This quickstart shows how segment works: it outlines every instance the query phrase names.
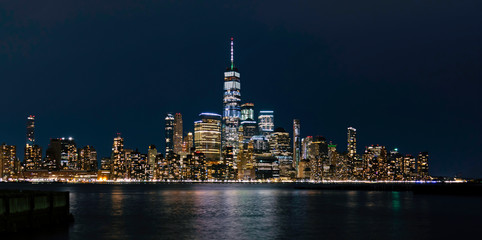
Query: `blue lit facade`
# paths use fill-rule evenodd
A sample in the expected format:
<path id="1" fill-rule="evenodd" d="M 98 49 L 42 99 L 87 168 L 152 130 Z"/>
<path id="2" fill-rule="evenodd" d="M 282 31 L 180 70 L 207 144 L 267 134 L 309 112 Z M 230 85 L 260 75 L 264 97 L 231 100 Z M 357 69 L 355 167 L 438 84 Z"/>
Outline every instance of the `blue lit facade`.
<path id="1" fill-rule="evenodd" d="M 233 55 L 233 39 L 231 39 L 231 66 L 225 71 L 224 76 L 224 87 L 223 110 L 223 140 L 222 142 L 224 150 L 227 147 L 232 147 L 235 160 L 239 147 L 239 131 L 241 111 L 240 74 L 234 66 Z"/>

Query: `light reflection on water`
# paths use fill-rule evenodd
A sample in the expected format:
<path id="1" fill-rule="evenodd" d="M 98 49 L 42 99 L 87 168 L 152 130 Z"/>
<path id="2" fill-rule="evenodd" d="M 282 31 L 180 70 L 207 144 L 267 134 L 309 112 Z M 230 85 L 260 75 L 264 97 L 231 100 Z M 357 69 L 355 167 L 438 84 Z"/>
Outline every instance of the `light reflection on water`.
<path id="1" fill-rule="evenodd" d="M 400 209 L 400 194 L 401 193 L 393 191 L 395 192 L 392 192 L 392 207 L 395 212 L 398 212 Z"/>
<path id="2" fill-rule="evenodd" d="M 68 234 L 49 236 L 48 239 L 234 239 L 391 239 L 461 238 L 477 232 L 479 218 L 482 214 L 482 198 L 470 197 L 415 195 L 409 192 L 341 191 L 300 190 L 294 189 L 293 185 L 279 184 L 137 184 L 115 185 L 85 185 L 51 184 L 49 185 L 21 185 L 26 189 L 39 189 L 71 192 L 71 211 L 77 220 L 69 229 Z M 453 219 L 458 219 L 455 225 Z"/>

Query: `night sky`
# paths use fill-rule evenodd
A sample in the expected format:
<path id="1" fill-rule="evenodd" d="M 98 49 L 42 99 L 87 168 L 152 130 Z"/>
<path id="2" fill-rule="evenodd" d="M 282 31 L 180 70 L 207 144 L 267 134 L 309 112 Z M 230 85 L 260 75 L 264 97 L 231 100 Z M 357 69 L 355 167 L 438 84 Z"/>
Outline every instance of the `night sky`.
<path id="1" fill-rule="evenodd" d="M 235 63 L 241 74 L 243 102 L 254 102 L 256 110 L 275 110 L 275 126 L 284 127 L 291 135 L 293 118 L 300 118 L 302 136 L 322 135 L 338 145 L 338 151 L 346 151 L 346 127 L 352 126 L 358 129 L 358 153 L 362 154 L 366 145 L 378 144 L 416 155 L 419 151 L 430 151 L 430 173 L 434 175 L 482 177 L 482 108 L 482 1 L 374 0 L 322 1 L 115 1 L 0 1 L 0 65 L 1 93 L 0 142 L 17 145 L 19 157 L 23 160 L 26 118 L 30 114 L 36 115 L 36 137 L 45 154 L 49 138 L 74 136 L 78 146 L 92 145 L 98 150 L 99 158 L 110 155 L 113 138 L 118 131 L 123 134 L 126 147 L 146 152 L 149 144 L 164 147 L 163 119 L 168 111 L 183 113 L 185 131 L 191 131 L 199 113 L 207 111 L 222 113 L 223 72 L 229 65 L 229 37 L 235 38 Z"/>

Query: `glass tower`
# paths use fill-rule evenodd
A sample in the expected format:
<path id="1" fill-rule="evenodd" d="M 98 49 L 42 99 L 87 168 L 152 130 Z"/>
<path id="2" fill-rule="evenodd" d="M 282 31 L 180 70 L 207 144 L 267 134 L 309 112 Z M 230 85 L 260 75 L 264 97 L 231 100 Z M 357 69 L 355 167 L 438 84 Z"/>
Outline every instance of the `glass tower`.
<path id="1" fill-rule="evenodd" d="M 165 118 L 165 153 L 166 157 L 172 154 L 174 150 L 174 130 L 175 120 L 174 116 L 170 113 L 168 113 Z"/>
<path id="2" fill-rule="evenodd" d="M 61 141 L 61 156 L 60 163 L 61 169 L 66 170 L 78 170 L 79 165 L 78 164 L 78 156 L 76 144 L 73 138 L 69 137 L 70 138 L 62 138 Z"/>
<path id="3" fill-rule="evenodd" d="M 194 142 L 195 150 L 204 153 L 208 162 L 219 162 L 221 153 L 221 115 L 213 113 L 202 113 L 199 115 L 201 118 L 201 120 L 194 122 Z"/>
<path id="4" fill-rule="evenodd" d="M 236 155 L 238 151 L 239 146 L 239 130 L 241 110 L 241 99 L 240 88 L 241 90 L 240 81 L 240 74 L 234 66 L 233 49 L 233 38 L 231 38 L 231 66 L 227 68 L 224 74 L 224 78 L 223 119 L 223 140 L 222 138 L 223 150 L 227 147 L 232 147 L 233 151 L 234 159 L 236 159 Z"/>
<path id="5" fill-rule="evenodd" d="M 34 129 L 35 125 L 35 116 L 31 115 L 27 118 L 27 133 L 26 138 L 27 136 L 26 143 L 28 145 L 33 146 L 35 143 Z"/>
<path id="6" fill-rule="evenodd" d="M 115 180 L 124 178 L 126 173 L 126 164 L 125 159 L 126 161 L 124 154 L 125 154 L 124 149 L 124 140 L 121 136 L 119 132 L 115 138 L 114 138 L 111 156 L 112 166 L 112 178 Z"/>
<path id="7" fill-rule="evenodd" d="M 260 111 L 258 118 L 258 123 L 260 134 L 267 136 L 271 134 L 274 130 L 274 112 L 272 111 Z"/>
<path id="8" fill-rule="evenodd" d="M 254 121 L 254 104 L 252 103 L 246 103 L 241 105 L 241 115 L 240 120 L 242 121 L 251 120 L 249 121 Z"/>
<path id="9" fill-rule="evenodd" d="M 176 113 L 174 117 L 174 130 L 173 145 L 174 153 L 179 154 L 182 152 L 183 134 L 183 126 L 182 117 L 181 113 Z"/>
<path id="10" fill-rule="evenodd" d="M 299 163 L 301 159 L 301 144 L 300 125 L 300 120 L 298 119 L 294 119 L 293 122 L 293 160 L 294 158 L 293 164 L 295 169 L 297 169 L 299 165 Z"/>
<path id="11" fill-rule="evenodd" d="M 243 139 L 240 139 L 240 141 L 242 141 L 249 142 L 250 138 L 258 134 L 258 127 L 256 121 L 251 121 L 247 120 L 245 121 L 241 121 Z"/>
<path id="12" fill-rule="evenodd" d="M 183 152 L 188 153 L 190 154 L 193 147 L 194 147 L 193 142 L 193 134 L 192 132 L 188 132 L 186 136 L 184 137 L 182 149 Z"/>
<path id="13" fill-rule="evenodd" d="M 421 152 L 418 154 L 417 163 L 417 171 L 419 179 L 426 180 L 429 176 L 429 171 L 428 160 L 429 156 L 428 152 Z"/>
<path id="14" fill-rule="evenodd" d="M 352 127 L 348 127 L 347 132 L 347 148 L 348 156 L 351 158 L 353 158 L 356 153 L 356 129 Z"/>
<path id="15" fill-rule="evenodd" d="M 35 170 L 40 169 L 41 166 L 42 150 L 39 146 L 35 144 L 35 116 L 31 115 L 27 118 L 27 126 L 26 141 L 24 159 L 24 165 L 26 170 Z"/>

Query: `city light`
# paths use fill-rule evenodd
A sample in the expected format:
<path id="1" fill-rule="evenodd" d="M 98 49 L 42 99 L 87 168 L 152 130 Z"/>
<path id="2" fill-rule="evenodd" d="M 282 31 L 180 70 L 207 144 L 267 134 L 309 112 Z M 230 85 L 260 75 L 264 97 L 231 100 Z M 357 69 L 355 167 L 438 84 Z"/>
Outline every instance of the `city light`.
<path id="1" fill-rule="evenodd" d="M 110 156 L 98 159 L 96 149 L 91 146 L 78 147 L 73 137 L 51 138 L 49 146 L 42 154 L 42 148 L 35 143 L 35 116 L 31 115 L 27 116 L 27 141 L 25 147 L 25 159 L 21 163 L 16 155 L 16 147 L 4 144 L 0 146 L 0 171 L 2 181 L 36 181 L 97 182 L 200 182 L 237 182 L 241 183 L 264 182 L 353 183 L 433 183 L 433 179 L 429 174 L 429 156 L 427 152 L 421 152 L 416 155 L 398 153 L 398 147 L 389 152 L 387 146 L 377 145 L 367 146 L 361 155 L 357 147 L 357 129 L 351 126 L 347 127 L 346 152 L 324 136 L 302 135 L 302 121 L 298 119 L 293 120 L 292 136 L 282 128 L 275 128 L 274 110 L 260 110 L 256 119 L 254 103 L 249 102 L 242 104 L 240 72 L 234 66 L 234 41 L 231 37 L 230 48 L 230 65 L 224 73 L 223 113 L 202 112 L 198 115 L 201 119 L 194 122 L 194 131 L 185 135 L 183 129 L 182 113 L 167 113 L 164 119 L 165 150 L 163 154 L 154 145 L 148 146 L 147 153 L 137 150 L 129 149 L 124 146 L 124 139 L 119 132 L 114 138 Z M 465 180 L 453 180 L 448 183 L 459 183 Z"/>

